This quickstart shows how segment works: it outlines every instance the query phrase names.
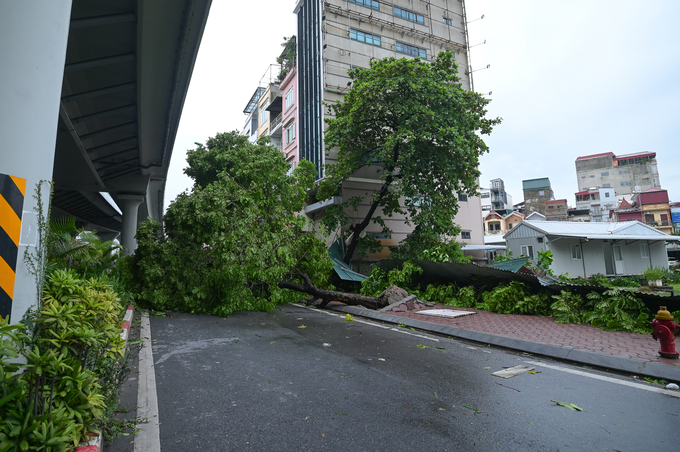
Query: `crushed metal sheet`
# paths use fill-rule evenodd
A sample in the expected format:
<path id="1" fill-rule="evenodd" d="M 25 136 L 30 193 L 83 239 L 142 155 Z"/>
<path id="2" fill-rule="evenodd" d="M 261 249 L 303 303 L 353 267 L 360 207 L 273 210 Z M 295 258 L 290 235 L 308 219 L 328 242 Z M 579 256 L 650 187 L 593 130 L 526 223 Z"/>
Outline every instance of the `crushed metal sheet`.
<path id="1" fill-rule="evenodd" d="M 435 309 L 431 310 L 418 311 L 416 313 L 418 314 L 435 316 L 451 318 L 464 316 L 466 315 L 477 314 L 473 311 L 461 311 L 446 309 Z"/>
<path id="2" fill-rule="evenodd" d="M 502 378 L 507 379 L 518 375 L 524 373 L 535 370 L 534 367 L 524 366 L 515 366 L 510 368 L 505 369 L 492 373 L 492 375 Z"/>

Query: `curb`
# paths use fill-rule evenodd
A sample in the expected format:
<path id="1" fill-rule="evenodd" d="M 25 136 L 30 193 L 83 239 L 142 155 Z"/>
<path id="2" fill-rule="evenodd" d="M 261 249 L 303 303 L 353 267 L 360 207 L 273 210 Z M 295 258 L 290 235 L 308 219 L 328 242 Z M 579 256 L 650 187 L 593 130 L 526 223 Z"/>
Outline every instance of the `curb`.
<path id="1" fill-rule="evenodd" d="M 103 450 L 102 445 L 103 440 L 101 432 L 92 435 L 90 440 L 81 442 L 75 450 L 75 452 L 99 452 Z M 134 306 L 130 305 L 127 308 L 121 327 L 122 329 L 120 336 L 123 341 L 126 342 L 129 334 L 130 326 L 134 313 Z"/>
<path id="2" fill-rule="evenodd" d="M 326 308 L 363 317 L 395 324 L 401 323 L 417 329 L 510 349 L 594 366 L 676 382 L 680 381 L 680 367 L 653 362 L 642 361 L 610 355 L 599 354 L 589 351 L 560 346 L 539 343 L 518 339 L 484 333 L 418 320 L 395 316 L 362 308 L 334 305 Z"/>

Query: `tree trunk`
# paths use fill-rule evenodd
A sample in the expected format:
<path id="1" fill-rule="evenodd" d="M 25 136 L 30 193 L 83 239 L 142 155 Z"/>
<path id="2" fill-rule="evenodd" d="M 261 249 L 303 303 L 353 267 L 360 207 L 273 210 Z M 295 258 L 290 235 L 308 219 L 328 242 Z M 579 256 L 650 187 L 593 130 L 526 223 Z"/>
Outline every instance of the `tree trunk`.
<path id="1" fill-rule="evenodd" d="M 312 295 L 319 299 L 323 300 L 322 307 L 332 301 L 339 301 L 348 305 L 360 305 L 372 309 L 379 309 L 386 306 L 386 303 L 377 298 L 364 296 L 359 294 L 327 290 L 315 287 L 307 275 L 301 275 L 305 281 L 305 285 L 286 281 L 280 281 L 276 284 L 281 288 L 293 290 Z"/>

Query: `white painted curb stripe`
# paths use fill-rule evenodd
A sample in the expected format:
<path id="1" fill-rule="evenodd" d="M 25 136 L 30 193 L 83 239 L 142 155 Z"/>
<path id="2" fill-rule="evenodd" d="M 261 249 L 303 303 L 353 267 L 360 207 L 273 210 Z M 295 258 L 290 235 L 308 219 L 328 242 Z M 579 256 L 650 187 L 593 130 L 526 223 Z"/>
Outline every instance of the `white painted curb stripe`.
<path id="1" fill-rule="evenodd" d="M 122 322 L 122 331 L 120 336 L 123 341 L 127 341 L 128 336 L 129 334 L 130 326 L 133 316 L 134 312 L 134 308 L 132 305 L 128 307 Z"/>
<path id="2" fill-rule="evenodd" d="M 137 403 L 138 407 L 137 412 L 137 417 L 141 419 L 147 419 L 149 423 L 143 424 L 138 424 L 136 427 L 137 432 L 134 439 L 134 452 L 160 452 L 159 415 L 151 337 L 150 323 L 148 313 L 142 312 L 140 339 L 144 342 L 139 355 L 139 377 Z"/>
<path id="3" fill-rule="evenodd" d="M 582 376 L 608 382 L 634 388 L 662 394 L 678 398 L 680 398 L 680 392 L 677 391 L 658 388 L 639 383 L 632 382 L 582 371 L 559 366 L 547 364 L 535 361 L 523 361 L 526 363 L 533 365 Z"/>

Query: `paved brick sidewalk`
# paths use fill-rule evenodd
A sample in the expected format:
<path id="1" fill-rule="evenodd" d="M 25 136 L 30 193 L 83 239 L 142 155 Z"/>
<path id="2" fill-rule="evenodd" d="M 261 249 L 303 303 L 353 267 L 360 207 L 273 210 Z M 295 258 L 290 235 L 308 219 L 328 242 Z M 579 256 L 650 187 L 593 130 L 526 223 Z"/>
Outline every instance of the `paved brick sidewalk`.
<path id="1" fill-rule="evenodd" d="M 571 359 L 621 371 L 645 374 L 673 380 L 680 380 L 680 359 L 665 359 L 658 356 L 659 344 L 649 334 L 603 331 L 598 328 L 586 325 L 564 324 L 556 323 L 552 317 L 500 314 L 468 308 L 456 308 L 440 304 L 428 308 L 405 311 L 390 311 L 381 313 L 337 304 L 331 308 L 390 322 L 396 323 L 401 319 L 408 319 L 413 322 L 404 320 L 407 325 L 446 334 L 450 326 L 451 334 L 483 342 L 487 341 L 494 344 L 565 359 Z M 475 314 L 452 318 L 418 314 L 429 309 L 446 309 L 475 312 Z M 460 330 L 473 333 L 456 334 Z"/>

